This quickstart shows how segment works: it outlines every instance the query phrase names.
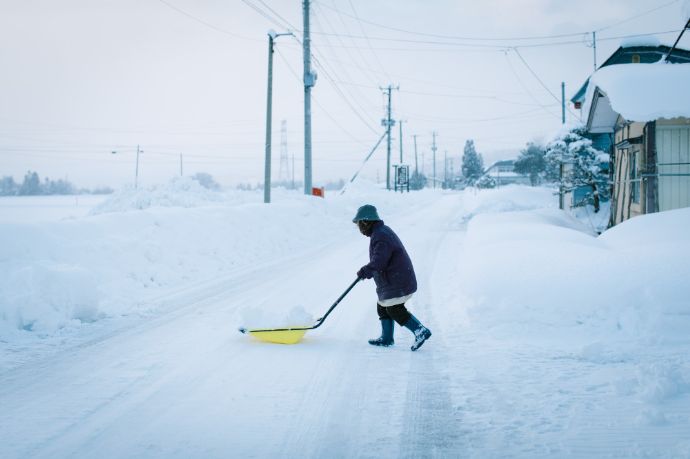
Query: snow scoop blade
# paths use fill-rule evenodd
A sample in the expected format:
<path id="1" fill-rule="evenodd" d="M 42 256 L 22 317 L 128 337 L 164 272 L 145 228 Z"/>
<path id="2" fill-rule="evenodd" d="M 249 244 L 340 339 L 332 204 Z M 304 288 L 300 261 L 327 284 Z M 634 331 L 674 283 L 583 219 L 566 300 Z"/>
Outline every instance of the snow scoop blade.
<path id="1" fill-rule="evenodd" d="M 247 329 L 243 327 L 239 328 L 239 331 L 244 334 L 249 334 L 262 341 L 281 344 L 295 344 L 301 341 L 307 330 L 312 330 L 320 327 L 326 318 L 340 302 L 352 289 L 361 279 L 357 278 L 340 296 L 327 311 L 323 317 L 319 318 L 313 326 L 307 327 L 303 327 L 267 329 Z"/>
<path id="2" fill-rule="evenodd" d="M 287 329 L 265 330 L 252 330 L 240 329 L 241 332 L 250 334 L 258 340 L 272 343 L 283 344 L 295 344 L 300 342 L 304 336 L 307 330 L 305 327 L 301 329 Z"/>

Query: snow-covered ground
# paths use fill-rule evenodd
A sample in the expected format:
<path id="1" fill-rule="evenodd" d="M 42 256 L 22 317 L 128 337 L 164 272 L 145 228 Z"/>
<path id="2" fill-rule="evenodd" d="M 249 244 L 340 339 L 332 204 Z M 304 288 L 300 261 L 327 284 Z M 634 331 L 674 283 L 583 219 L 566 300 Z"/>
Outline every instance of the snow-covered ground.
<path id="1" fill-rule="evenodd" d="M 553 190 L 514 186 L 491 190 L 439 191 L 393 194 L 365 182 L 321 200 L 275 189 L 272 204 L 263 205 L 261 192 L 210 192 L 185 179 L 151 190 L 124 190 L 83 210 L 45 210 L 41 219 L 12 202 L 0 200 L 0 411 L 0 457 L 530 457 L 690 457 L 690 233 L 690 208 L 635 218 L 597 237 L 594 223 L 559 212 Z M 255 322 L 272 327 L 320 316 L 352 281 L 358 268 L 367 261 L 368 240 L 359 234 L 350 219 L 362 203 L 376 204 L 382 217 L 401 237 L 414 261 L 420 288 L 408 306 L 435 334 L 416 354 L 409 351 L 411 333 L 396 326 L 396 347 L 375 349 L 365 342 L 379 332 L 372 281 L 357 285 L 319 329 L 309 332 L 302 343 L 291 346 L 264 343 L 237 332 L 237 327 Z M 11 218 L 3 211 L 14 205 Z"/>

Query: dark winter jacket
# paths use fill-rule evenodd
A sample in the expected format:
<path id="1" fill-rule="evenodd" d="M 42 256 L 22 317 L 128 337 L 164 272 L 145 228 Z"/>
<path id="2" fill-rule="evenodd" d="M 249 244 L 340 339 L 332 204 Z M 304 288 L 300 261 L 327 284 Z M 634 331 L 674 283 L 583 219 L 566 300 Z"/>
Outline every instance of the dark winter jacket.
<path id="1" fill-rule="evenodd" d="M 375 282 L 379 300 L 383 300 L 401 297 L 414 293 L 417 289 L 416 277 L 411 260 L 398 236 L 387 226 L 381 220 L 374 224 L 370 239 L 369 253 L 370 262 L 361 269 L 362 273 L 367 277 L 373 277 Z"/>

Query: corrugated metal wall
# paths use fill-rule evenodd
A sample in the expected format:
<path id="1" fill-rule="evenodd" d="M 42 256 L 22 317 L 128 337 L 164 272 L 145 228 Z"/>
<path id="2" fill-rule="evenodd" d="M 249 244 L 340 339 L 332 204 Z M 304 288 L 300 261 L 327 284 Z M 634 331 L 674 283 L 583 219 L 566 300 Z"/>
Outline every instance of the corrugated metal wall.
<path id="1" fill-rule="evenodd" d="M 657 126 L 656 142 L 659 178 L 659 211 L 686 207 L 690 207 L 690 126 L 686 125 L 672 126 Z"/>

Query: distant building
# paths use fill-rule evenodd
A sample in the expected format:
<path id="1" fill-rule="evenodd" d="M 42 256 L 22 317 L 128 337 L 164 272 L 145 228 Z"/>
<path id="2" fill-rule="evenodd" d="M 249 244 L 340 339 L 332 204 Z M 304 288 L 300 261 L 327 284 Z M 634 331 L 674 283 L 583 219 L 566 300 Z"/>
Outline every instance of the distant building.
<path id="1" fill-rule="evenodd" d="M 500 186 L 512 184 L 523 184 L 530 185 L 530 179 L 528 175 L 519 174 L 514 171 L 515 160 L 505 160 L 501 161 L 498 161 L 485 170 L 484 176 L 488 176 L 495 182 L 496 186 Z"/>

